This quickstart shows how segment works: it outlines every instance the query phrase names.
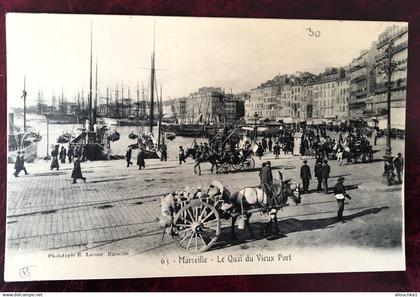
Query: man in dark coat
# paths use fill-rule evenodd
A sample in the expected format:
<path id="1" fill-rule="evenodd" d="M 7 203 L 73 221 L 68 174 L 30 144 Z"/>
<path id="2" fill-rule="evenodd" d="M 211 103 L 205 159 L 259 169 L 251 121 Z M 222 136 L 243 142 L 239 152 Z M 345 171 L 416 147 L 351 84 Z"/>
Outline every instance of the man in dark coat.
<path id="1" fill-rule="evenodd" d="M 59 154 L 60 159 L 62 164 L 65 163 L 66 155 L 66 150 L 63 145 L 61 148 L 61 150 Z"/>
<path id="2" fill-rule="evenodd" d="M 273 148 L 274 156 L 275 154 L 275 159 L 279 159 L 280 150 L 280 146 L 279 146 L 278 142 L 276 142 Z"/>
<path id="3" fill-rule="evenodd" d="M 270 136 L 268 143 L 269 152 L 272 152 L 273 142 Z"/>
<path id="4" fill-rule="evenodd" d="M 85 183 L 87 178 L 83 177 L 81 170 L 81 161 L 79 156 L 78 158 L 74 160 L 74 168 L 72 172 L 71 178 L 73 179 L 73 184 L 75 184 L 77 179 L 82 179 Z"/>
<path id="5" fill-rule="evenodd" d="M 164 161 L 166 162 L 167 160 L 167 148 L 166 144 L 162 144 L 161 149 L 161 159 L 159 160 Z"/>
<path id="6" fill-rule="evenodd" d="M 265 138 L 263 138 L 262 141 L 262 146 L 264 153 L 267 149 L 267 142 Z"/>
<path id="7" fill-rule="evenodd" d="M 25 173 L 25 175 L 29 175 L 28 174 L 24 165 L 24 153 L 18 150 L 17 155 L 14 168 L 15 170 L 14 176 L 17 177 L 18 177 L 20 172 L 23 170 Z"/>
<path id="8" fill-rule="evenodd" d="M 131 161 L 132 153 L 132 151 L 131 147 L 128 147 L 128 149 L 126 153 L 126 157 L 127 167 L 128 167 L 133 164 Z"/>
<path id="9" fill-rule="evenodd" d="M 300 176 L 302 180 L 303 188 L 303 193 L 308 193 L 311 176 L 310 168 L 307 164 L 307 160 L 305 160 L 303 161 L 304 165 L 301 168 L 300 172 Z"/>
<path id="10" fill-rule="evenodd" d="M 338 181 L 334 188 L 334 194 L 338 204 L 339 210 L 338 208 L 337 217 L 337 221 L 342 221 L 343 216 L 345 198 L 351 199 L 351 197 L 346 193 L 344 185 L 343 186 L 344 177 L 340 177 L 339 176 Z"/>
<path id="11" fill-rule="evenodd" d="M 186 159 L 184 150 L 182 146 L 180 146 L 179 149 L 179 165 L 183 164 L 182 163 L 182 162 L 186 163 Z"/>
<path id="12" fill-rule="evenodd" d="M 321 172 L 322 176 L 323 190 L 324 194 L 328 194 L 328 180 L 330 173 L 330 167 L 327 160 L 324 160 L 322 166 L 322 168 Z"/>
<path id="13" fill-rule="evenodd" d="M 139 166 L 139 170 L 144 169 L 145 167 L 145 155 L 143 150 L 141 149 L 140 148 L 137 158 L 137 165 Z"/>
<path id="14" fill-rule="evenodd" d="M 322 189 L 322 164 L 320 159 L 317 159 L 316 164 L 314 170 L 314 174 L 317 179 L 318 183 L 317 188 L 317 193 L 319 193 Z"/>
<path id="15" fill-rule="evenodd" d="M 257 149 L 256 154 L 259 158 L 261 161 L 261 158 L 264 154 L 264 150 L 262 145 L 260 141 L 258 144 L 258 148 Z"/>
<path id="16" fill-rule="evenodd" d="M 403 170 L 404 162 L 404 160 L 401 153 L 398 153 L 398 155 L 396 159 L 395 157 L 393 164 L 394 162 L 394 167 L 397 173 L 398 182 L 400 183 L 402 182 L 401 178 Z"/>
<path id="17" fill-rule="evenodd" d="M 59 164 L 58 160 L 59 150 L 59 145 L 56 145 L 54 150 L 51 153 L 52 159 L 50 167 L 50 171 L 51 170 L 55 168 L 58 170 L 59 170 Z"/>
<path id="18" fill-rule="evenodd" d="M 73 162 L 72 161 L 73 155 L 73 149 L 74 151 L 73 145 L 69 145 L 67 152 L 67 155 L 69 163 Z"/>
<path id="19" fill-rule="evenodd" d="M 272 189 L 273 179 L 271 168 L 271 164 L 270 161 L 267 161 L 265 166 L 263 166 L 260 172 L 260 184 L 261 188 L 267 196 L 267 206 L 270 210 L 274 205 Z"/>

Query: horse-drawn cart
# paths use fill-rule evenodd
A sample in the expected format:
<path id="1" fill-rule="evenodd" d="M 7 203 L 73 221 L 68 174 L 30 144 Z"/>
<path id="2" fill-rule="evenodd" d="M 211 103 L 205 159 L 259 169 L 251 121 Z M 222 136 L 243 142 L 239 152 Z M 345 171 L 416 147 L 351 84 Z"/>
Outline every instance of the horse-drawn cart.
<path id="1" fill-rule="evenodd" d="M 359 162 L 367 163 L 368 162 L 372 162 L 373 160 L 373 153 L 372 146 L 368 144 L 360 143 L 360 142 L 350 147 L 346 148 L 346 153 L 344 157 L 346 157 L 352 161 L 356 163 Z"/>
<path id="2" fill-rule="evenodd" d="M 162 197 L 161 202 L 161 214 L 159 222 L 159 226 L 164 228 L 163 237 L 167 231 L 170 234 L 180 248 L 192 253 L 199 253 L 204 252 L 211 248 L 217 241 L 221 231 L 221 219 L 228 219 L 232 218 L 232 236 L 235 236 L 234 227 L 236 220 L 240 217 L 238 225 L 242 230 L 247 223 L 250 229 L 249 220 L 252 213 L 261 211 L 261 203 L 267 205 L 267 197 L 261 189 L 254 187 L 245 187 L 232 195 L 220 182 L 214 181 L 210 185 L 197 187 L 185 187 L 184 190 L 175 192 Z M 286 201 L 290 196 L 296 204 L 300 204 L 300 187 L 296 184 L 292 185 L 287 183 L 284 185 L 283 204 L 272 210 L 269 214 L 275 221 L 276 224 L 278 218 L 274 217 L 278 209 L 286 205 Z M 247 191 L 255 192 L 255 196 L 248 194 L 252 202 L 245 196 Z M 248 208 L 244 208 L 244 205 L 248 206 L 253 203 L 256 207 Z M 282 189 L 282 185 L 277 189 Z"/>
<path id="3" fill-rule="evenodd" d="M 241 155 L 237 154 L 239 155 L 230 155 L 226 157 L 219 161 L 218 160 L 217 169 L 217 173 L 227 173 L 231 171 L 232 169 L 235 170 L 247 170 L 254 169 L 255 167 L 255 160 L 249 155 Z"/>
<path id="4" fill-rule="evenodd" d="M 223 201 L 223 197 L 230 196 L 230 193 L 218 182 L 214 182 L 208 186 L 199 187 L 197 188 L 187 187 L 182 191 L 178 191 L 161 198 L 161 210 L 162 212 L 159 225 L 166 228 L 164 232 L 168 231 L 179 247 L 193 253 L 198 253 L 203 252 L 212 247 L 217 240 L 220 233 L 221 208 Z"/>

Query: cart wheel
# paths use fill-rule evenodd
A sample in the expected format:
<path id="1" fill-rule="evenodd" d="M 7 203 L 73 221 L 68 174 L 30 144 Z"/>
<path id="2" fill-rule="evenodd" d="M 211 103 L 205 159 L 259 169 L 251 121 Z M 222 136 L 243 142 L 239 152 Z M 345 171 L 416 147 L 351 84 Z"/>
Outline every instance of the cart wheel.
<path id="1" fill-rule="evenodd" d="M 242 163 L 238 162 L 240 163 L 232 164 L 231 165 L 234 170 L 239 170 L 243 167 Z"/>
<path id="2" fill-rule="evenodd" d="M 243 167 L 245 170 L 254 169 L 255 167 L 255 160 L 251 157 L 247 157 L 243 163 Z"/>
<path id="3" fill-rule="evenodd" d="M 228 163 L 222 163 L 219 168 L 219 172 L 224 173 L 228 173 L 230 170 L 230 164 Z"/>
<path id="4" fill-rule="evenodd" d="M 363 154 L 361 160 L 362 158 L 362 162 L 364 163 L 367 163 L 369 160 L 369 156 L 367 154 Z"/>
<path id="5" fill-rule="evenodd" d="M 220 219 L 218 211 L 210 204 L 203 202 L 192 202 L 179 210 L 175 216 L 173 222 L 173 237 L 179 247 L 193 253 L 199 253 L 208 250 L 217 240 L 220 233 Z"/>

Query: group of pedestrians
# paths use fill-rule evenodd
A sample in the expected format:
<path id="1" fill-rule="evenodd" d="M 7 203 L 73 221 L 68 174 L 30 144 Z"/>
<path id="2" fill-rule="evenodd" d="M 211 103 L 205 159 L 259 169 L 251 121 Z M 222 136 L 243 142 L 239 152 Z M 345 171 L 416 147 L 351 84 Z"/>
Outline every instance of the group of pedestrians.
<path id="1" fill-rule="evenodd" d="M 398 153 L 397 157 L 393 158 L 391 155 L 391 157 L 385 156 L 384 172 L 384 176 L 386 176 L 388 181 L 388 185 L 391 185 L 393 181 L 394 182 L 401 184 L 402 182 L 401 176 L 402 177 L 403 176 L 404 160 L 401 153 Z M 397 180 L 394 180 L 396 176 Z"/>
<path id="2" fill-rule="evenodd" d="M 24 162 L 25 162 L 24 153 L 24 151 L 17 151 L 17 154 L 15 163 L 14 168 L 15 170 L 14 175 L 15 177 L 19 177 L 19 173 L 22 171 L 24 171 L 25 175 L 28 175 Z"/>
<path id="3" fill-rule="evenodd" d="M 316 189 L 317 193 L 323 191 L 324 194 L 328 194 L 328 181 L 330 174 L 331 169 L 329 165 L 327 160 L 317 159 L 314 168 L 314 176 L 316 177 L 318 184 Z M 303 189 L 303 193 L 305 194 L 309 192 L 309 185 L 312 178 L 310 167 L 307 164 L 307 160 L 303 160 L 303 164 L 300 170 L 300 177 L 302 181 Z"/>
<path id="4" fill-rule="evenodd" d="M 143 150 L 141 149 L 140 148 L 137 157 L 137 164 L 139 168 L 139 170 L 145 169 L 145 154 Z M 129 146 L 126 153 L 126 157 L 127 167 L 134 165 L 133 164 L 133 162 L 131 162 L 132 154 L 132 150 L 131 146 Z"/>

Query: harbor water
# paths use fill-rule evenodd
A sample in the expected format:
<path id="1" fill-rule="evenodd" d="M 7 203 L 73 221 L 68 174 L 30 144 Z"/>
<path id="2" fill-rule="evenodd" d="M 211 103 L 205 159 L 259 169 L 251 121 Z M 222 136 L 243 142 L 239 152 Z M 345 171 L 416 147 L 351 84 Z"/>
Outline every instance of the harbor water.
<path id="1" fill-rule="evenodd" d="M 38 116 L 34 116 L 28 115 L 27 120 L 27 125 L 37 131 L 39 131 L 42 136 L 42 140 L 38 144 L 38 158 L 41 159 L 51 153 L 52 149 L 57 142 L 58 137 L 64 133 L 69 133 L 74 136 L 77 136 L 81 131 L 81 124 L 48 124 L 48 138 L 47 135 L 47 122 L 45 118 Z M 150 128 L 146 127 L 123 127 L 112 125 L 108 126 L 110 130 L 115 130 L 120 133 L 120 140 L 111 143 L 111 153 L 114 155 L 125 155 L 128 145 L 135 143 L 135 140 L 129 139 L 128 135 L 132 132 L 139 132 L 137 131 L 148 133 Z M 165 143 L 168 149 L 168 159 L 178 159 L 178 154 L 179 146 L 182 146 L 186 151 L 186 148 L 191 147 L 194 138 L 190 138 L 178 136 L 172 141 L 165 139 Z M 18 116 L 15 120 L 15 124 L 19 126 L 23 120 Z M 206 142 L 209 140 L 202 138 L 196 138 L 197 143 Z M 153 127 L 153 133 L 156 138 L 158 134 L 158 127 Z M 63 146 L 67 149 L 68 144 L 59 144 Z"/>

